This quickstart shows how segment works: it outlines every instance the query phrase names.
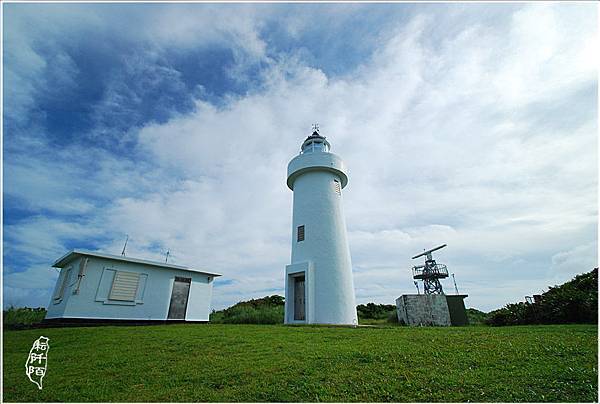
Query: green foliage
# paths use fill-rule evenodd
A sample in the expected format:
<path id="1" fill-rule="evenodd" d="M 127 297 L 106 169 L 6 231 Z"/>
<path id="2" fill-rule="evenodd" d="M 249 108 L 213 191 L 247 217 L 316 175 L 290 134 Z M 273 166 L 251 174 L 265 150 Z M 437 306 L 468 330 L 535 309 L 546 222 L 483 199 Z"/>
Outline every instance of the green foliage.
<path id="1" fill-rule="evenodd" d="M 22 308 L 18 308 L 10 307 L 9 309 L 3 311 L 3 326 L 6 328 L 22 328 L 39 323 L 45 318 L 47 310 L 41 307 L 37 308 L 30 308 L 26 307 Z"/>
<path id="2" fill-rule="evenodd" d="M 591 323 L 597 324 L 598 314 L 598 267 L 590 272 L 579 275 L 560 286 L 550 287 L 548 291 L 543 294 L 540 301 L 535 303 L 527 303 L 521 302 L 507 305 L 500 309 L 490 312 L 486 323 L 493 326 L 512 325 L 535 324 Z"/>
<path id="3" fill-rule="evenodd" d="M 501 327 L 341 327 L 199 324 L 175 324 L 170 325 L 49 328 L 42 330 L 5 331 L 3 337 L 3 400 L 9 402 L 381 402 L 598 402 L 598 333 L 595 325 L 568 325 Z M 32 344 L 40 335 L 49 336 L 48 369 L 41 391 L 24 375 L 24 364 Z"/>
<path id="4" fill-rule="evenodd" d="M 263 298 L 240 302 L 224 310 L 212 312 L 209 320 L 214 323 L 231 324 L 283 324 L 284 320 L 284 297 L 277 295 L 271 295 Z"/>
<path id="5" fill-rule="evenodd" d="M 396 309 L 396 305 L 392 305 L 369 303 L 365 305 L 363 304 L 357 306 L 357 312 L 359 319 L 359 321 L 365 319 L 388 319 L 392 312 L 393 312 L 395 316 Z"/>
<path id="6" fill-rule="evenodd" d="M 394 307 L 394 310 L 388 313 L 387 322 L 391 324 L 398 324 L 398 318 L 396 309 Z"/>
<path id="7" fill-rule="evenodd" d="M 284 298 L 278 295 L 274 295 L 256 299 L 240 302 L 224 310 L 212 312 L 210 318 L 210 322 L 218 324 L 282 324 L 284 321 Z M 389 305 L 369 303 L 365 305 L 356 306 L 360 324 L 376 324 L 397 323 L 396 309 L 394 305 Z"/>
<path id="8" fill-rule="evenodd" d="M 469 322 L 470 325 L 477 325 L 484 324 L 488 316 L 488 314 L 482 311 L 472 308 L 467 308 L 466 312 Z"/>

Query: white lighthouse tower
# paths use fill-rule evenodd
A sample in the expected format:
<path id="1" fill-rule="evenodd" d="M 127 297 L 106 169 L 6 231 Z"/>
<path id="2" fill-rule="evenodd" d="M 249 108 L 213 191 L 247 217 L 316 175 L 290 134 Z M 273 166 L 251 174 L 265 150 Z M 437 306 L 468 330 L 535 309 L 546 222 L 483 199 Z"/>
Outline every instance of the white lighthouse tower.
<path id="1" fill-rule="evenodd" d="M 287 185 L 293 192 L 293 220 L 291 264 L 286 266 L 285 289 L 285 324 L 337 324 L 356 325 L 358 321 L 355 300 L 350 254 L 347 239 L 346 226 L 342 206 L 342 189 L 347 185 L 348 179 L 345 166 L 341 158 L 330 152 L 330 143 L 319 133 L 316 125 L 313 132 L 303 143 L 300 154 L 292 159 L 288 165 Z"/>

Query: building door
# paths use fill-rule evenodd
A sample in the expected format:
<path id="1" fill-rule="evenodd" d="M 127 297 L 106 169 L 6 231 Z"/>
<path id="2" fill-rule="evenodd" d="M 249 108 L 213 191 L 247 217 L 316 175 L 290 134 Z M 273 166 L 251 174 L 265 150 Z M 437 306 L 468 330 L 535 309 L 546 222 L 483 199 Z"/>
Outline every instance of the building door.
<path id="1" fill-rule="evenodd" d="M 304 276 L 300 277 L 294 277 L 294 320 L 305 320 L 305 277 Z"/>
<path id="2" fill-rule="evenodd" d="M 185 318 L 188 300 L 191 281 L 191 278 L 175 277 L 172 292 L 168 314 L 168 319 L 179 320 L 184 320 Z"/>

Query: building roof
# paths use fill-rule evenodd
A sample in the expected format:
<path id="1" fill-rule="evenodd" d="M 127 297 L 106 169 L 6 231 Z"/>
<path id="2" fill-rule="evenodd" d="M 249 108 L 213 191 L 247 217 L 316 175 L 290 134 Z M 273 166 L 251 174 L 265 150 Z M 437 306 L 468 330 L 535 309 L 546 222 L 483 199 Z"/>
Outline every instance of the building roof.
<path id="1" fill-rule="evenodd" d="M 81 256 L 95 257 L 117 261 L 135 263 L 170 269 L 174 269 L 200 273 L 216 277 L 221 275 L 221 274 L 199 270 L 183 266 L 141 259 L 102 253 L 83 250 L 74 249 L 61 257 L 53 263 L 52 267 L 62 268 L 69 262 Z"/>

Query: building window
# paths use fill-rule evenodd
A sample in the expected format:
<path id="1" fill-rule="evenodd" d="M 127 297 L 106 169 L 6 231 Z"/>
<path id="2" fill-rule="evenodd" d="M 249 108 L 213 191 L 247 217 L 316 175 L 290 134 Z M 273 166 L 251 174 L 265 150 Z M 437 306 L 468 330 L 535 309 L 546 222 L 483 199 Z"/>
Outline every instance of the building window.
<path id="1" fill-rule="evenodd" d="M 305 239 L 305 226 L 303 225 L 299 226 L 298 225 L 297 234 L 297 240 L 298 242 L 306 240 Z"/>
<path id="2" fill-rule="evenodd" d="M 135 301 L 140 278 L 140 274 L 138 273 L 121 271 L 116 271 L 114 277 L 109 297 L 110 300 L 129 301 Z"/>
<path id="3" fill-rule="evenodd" d="M 59 303 L 62 299 L 69 280 L 72 268 L 71 267 L 67 268 L 63 268 L 61 271 L 53 299 L 54 299 L 55 303 Z"/>
<path id="4" fill-rule="evenodd" d="M 338 180 L 334 180 L 334 188 L 335 192 L 339 195 L 341 195 L 341 186 L 339 181 Z"/>

